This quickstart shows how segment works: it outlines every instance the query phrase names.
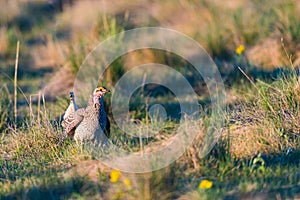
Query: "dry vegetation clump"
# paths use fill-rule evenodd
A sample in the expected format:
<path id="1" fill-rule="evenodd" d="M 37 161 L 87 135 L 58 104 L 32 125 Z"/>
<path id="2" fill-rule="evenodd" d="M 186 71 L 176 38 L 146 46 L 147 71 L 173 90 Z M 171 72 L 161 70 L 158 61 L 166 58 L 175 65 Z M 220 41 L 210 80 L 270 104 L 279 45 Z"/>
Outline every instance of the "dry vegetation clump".
<path id="1" fill-rule="evenodd" d="M 264 130 L 261 130 L 261 126 L 245 125 L 239 125 L 237 126 L 233 125 L 230 127 L 229 140 L 229 153 L 234 157 L 239 159 L 244 158 L 251 158 L 260 153 L 265 154 L 274 154 L 280 152 L 280 139 L 273 131 L 273 127 L 269 127 L 267 130 L 264 126 Z M 222 139 L 225 141 L 228 139 L 226 134 Z M 267 127 L 269 125 L 264 125 Z"/>
<path id="2" fill-rule="evenodd" d="M 8 128 L 10 133 L 11 134 L 3 134 L 2 136 L 1 145 L 2 153 L 1 157 L 5 158 L 8 163 L 10 162 L 14 163 L 25 164 L 28 162 L 34 162 L 38 165 L 44 163 L 46 168 L 47 165 L 52 167 L 59 166 L 63 165 L 68 166 L 72 157 L 76 155 L 77 150 L 74 145 L 70 145 L 67 150 L 63 145 L 62 141 L 61 134 L 59 134 L 57 129 L 48 122 L 44 121 L 39 125 L 22 125 L 25 127 L 21 128 L 21 127 L 16 130 L 13 128 Z M 30 130 L 26 129 L 30 127 Z"/>
<path id="3" fill-rule="evenodd" d="M 56 121 L 50 122 L 47 114 L 38 110 L 39 114 L 30 120 L 25 119 L 17 124 L 18 128 L 16 130 L 10 121 L 5 122 L 4 130 L 0 134 L 0 162 L 1 166 L 0 175 L 0 179 L 7 180 L 2 183 L 9 181 L 13 181 L 18 177 L 28 176 L 26 174 L 39 175 L 46 171 L 60 171 L 70 167 L 77 162 L 89 157 L 73 143 L 67 142 L 69 141 L 62 142 L 61 126 Z"/>
<path id="4" fill-rule="evenodd" d="M 229 131 L 223 135 L 229 134 L 228 135 L 230 143 L 230 150 L 231 154 L 238 158 L 251 157 L 259 153 L 274 154 L 284 152 L 290 148 L 297 149 L 298 147 L 300 127 L 299 112 L 299 81 L 296 75 L 292 74 L 293 75 L 286 75 L 290 78 L 285 77 L 271 84 L 259 81 L 254 88 L 255 93 L 247 94 L 238 106 L 234 106 L 231 121 L 234 122 L 229 125 Z"/>

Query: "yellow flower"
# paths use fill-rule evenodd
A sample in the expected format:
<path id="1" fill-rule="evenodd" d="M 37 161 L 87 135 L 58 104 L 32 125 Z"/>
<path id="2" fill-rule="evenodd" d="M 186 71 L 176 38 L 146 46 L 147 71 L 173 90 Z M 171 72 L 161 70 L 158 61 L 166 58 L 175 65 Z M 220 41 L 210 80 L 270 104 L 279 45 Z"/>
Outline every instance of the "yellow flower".
<path id="1" fill-rule="evenodd" d="M 119 170 L 115 170 L 113 169 L 110 174 L 110 182 L 115 183 L 118 181 L 121 174 L 121 173 Z"/>
<path id="2" fill-rule="evenodd" d="M 125 178 L 123 181 L 126 187 L 129 189 L 131 188 L 131 182 L 129 178 Z"/>
<path id="3" fill-rule="evenodd" d="M 202 189 L 210 189 L 212 187 L 213 183 L 212 181 L 206 180 L 202 180 L 199 185 L 199 188 Z"/>
<path id="4" fill-rule="evenodd" d="M 236 51 L 235 49 L 236 54 L 240 55 L 240 54 L 244 53 L 245 49 L 245 46 L 243 45 L 239 45 L 236 49 Z"/>

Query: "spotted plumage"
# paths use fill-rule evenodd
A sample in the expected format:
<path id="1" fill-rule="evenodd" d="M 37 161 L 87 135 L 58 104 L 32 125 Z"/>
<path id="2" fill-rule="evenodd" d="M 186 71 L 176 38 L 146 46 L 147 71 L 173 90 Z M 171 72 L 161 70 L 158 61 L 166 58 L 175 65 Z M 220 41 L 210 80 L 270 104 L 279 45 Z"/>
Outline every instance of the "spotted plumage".
<path id="1" fill-rule="evenodd" d="M 109 135 L 110 130 L 110 125 L 104 107 L 103 98 L 105 93 L 109 92 L 109 90 L 103 87 L 99 87 L 94 90 L 93 95 L 91 95 L 89 99 L 88 106 L 85 108 L 76 109 L 74 105 L 74 112 L 71 112 L 65 119 L 64 117 L 63 125 L 65 129 L 64 131 L 64 135 L 68 135 L 69 137 L 74 138 L 76 142 L 84 143 L 86 141 L 91 141 L 95 143 L 103 143 Z"/>

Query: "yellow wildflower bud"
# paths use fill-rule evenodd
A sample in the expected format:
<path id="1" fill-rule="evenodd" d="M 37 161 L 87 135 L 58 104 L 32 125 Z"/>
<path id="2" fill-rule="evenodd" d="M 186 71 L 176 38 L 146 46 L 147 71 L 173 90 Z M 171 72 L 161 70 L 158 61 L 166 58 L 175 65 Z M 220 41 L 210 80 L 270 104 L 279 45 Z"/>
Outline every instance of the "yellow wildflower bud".
<path id="1" fill-rule="evenodd" d="M 122 173 L 118 170 L 112 170 L 110 174 L 110 182 L 115 183 L 118 181 L 121 174 Z"/>
<path id="2" fill-rule="evenodd" d="M 202 189 L 210 189 L 212 187 L 213 183 L 212 181 L 206 180 L 202 180 L 199 185 L 199 188 Z"/>
<path id="3" fill-rule="evenodd" d="M 236 54 L 240 55 L 240 54 L 244 53 L 245 49 L 245 46 L 243 45 L 239 45 L 236 49 L 236 51 L 235 49 Z"/>

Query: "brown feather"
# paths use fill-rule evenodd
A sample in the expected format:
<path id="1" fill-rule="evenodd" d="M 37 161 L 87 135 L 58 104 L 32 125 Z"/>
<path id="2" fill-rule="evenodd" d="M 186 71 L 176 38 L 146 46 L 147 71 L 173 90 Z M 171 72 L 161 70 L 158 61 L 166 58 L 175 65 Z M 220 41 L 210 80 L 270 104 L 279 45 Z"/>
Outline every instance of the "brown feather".
<path id="1" fill-rule="evenodd" d="M 64 135 L 67 135 L 72 138 L 74 137 L 76 127 L 80 124 L 84 117 L 83 118 L 83 114 L 84 110 L 83 109 L 79 109 L 72 114 L 68 115 L 62 123 L 63 127 L 65 128 L 64 133 Z"/>

